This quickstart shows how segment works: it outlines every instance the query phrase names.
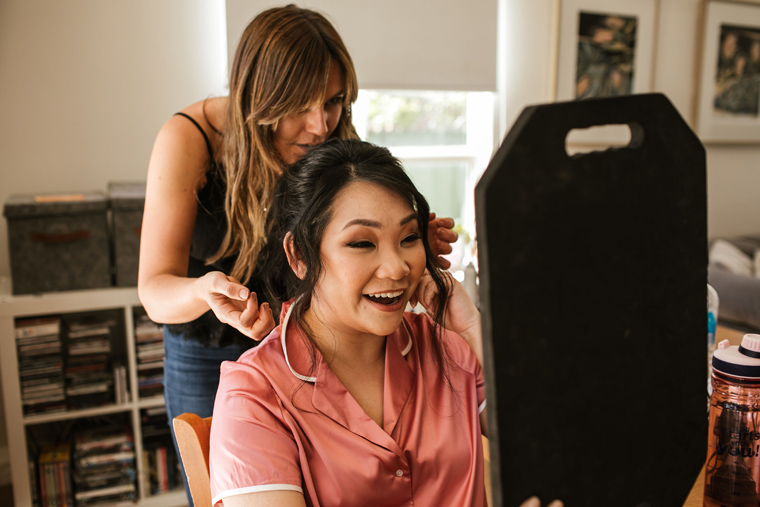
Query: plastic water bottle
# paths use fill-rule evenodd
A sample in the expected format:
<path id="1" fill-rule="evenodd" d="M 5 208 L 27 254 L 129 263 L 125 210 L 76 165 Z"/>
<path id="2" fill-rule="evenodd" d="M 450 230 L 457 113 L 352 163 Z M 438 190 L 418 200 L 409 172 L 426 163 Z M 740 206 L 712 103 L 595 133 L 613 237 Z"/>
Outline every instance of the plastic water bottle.
<path id="1" fill-rule="evenodd" d="M 713 354 L 712 367 L 712 393 L 710 399 L 708 443 L 708 453 L 705 470 L 704 507 L 758 507 L 760 494 L 760 335 L 748 334 L 743 337 L 741 346 L 730 346 L 728 340 L 721 341 Z"/>
<path id="2" fill-rule="evenodd" d="M 717 292 L 711 285 L 707 284 L 707 344 L 708 378 L 710 378 L 710 374 L 713 354 L 715 350 L 716 336 L 716 330 L 718 318 L 719 300 Z"/>
<path id="3" fill-rule="evenodd" d="M 466 291 L 468 293 L 476 307 L 479 306 L 478 277 L 477 271 L 472 262 L 470 262 L 466 267 L 464 271 L 464 280 L 463 284 Z"/>

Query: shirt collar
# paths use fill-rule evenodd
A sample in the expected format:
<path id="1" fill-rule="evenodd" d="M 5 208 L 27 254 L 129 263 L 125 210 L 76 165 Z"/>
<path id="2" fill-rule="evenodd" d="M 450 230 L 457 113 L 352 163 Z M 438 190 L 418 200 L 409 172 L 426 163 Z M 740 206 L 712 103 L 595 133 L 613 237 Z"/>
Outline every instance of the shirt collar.
<path id="1" fill-rule="evenodd" d="M 290 361 L 287 346 L 287 328 L 292 310 L 292 300 L 284 304 L 287 308 L 283 308 L 285 315 L 281 320 L 282 324 L 280 337 L 283 351 L 286 362 L 292 374 L 297 378 L 303 381 L 315 383 L 318 377 L 302 375 L 295 370 Z M 412 348 L 412 342 L 411 333 L 405 319 L 402 319 L 402 323 L 405 333 L 402 335 L 398 329 L 389 336 L 394 338 L 399 346 L 402 355 L 405 357 Z M 401 339 L 404 334 L 407 339 L 407 343 L 402 349 L 401 345 Z"/>

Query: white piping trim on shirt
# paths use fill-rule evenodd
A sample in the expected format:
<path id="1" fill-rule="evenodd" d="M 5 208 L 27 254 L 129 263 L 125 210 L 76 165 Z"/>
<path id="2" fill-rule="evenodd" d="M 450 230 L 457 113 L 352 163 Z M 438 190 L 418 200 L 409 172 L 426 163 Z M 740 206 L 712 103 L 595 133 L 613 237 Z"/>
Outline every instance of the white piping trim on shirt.
<path id="1" fill-rule="evenodd" d="M 224 491 L 213 498 L 212 504 L 215 504 L 226 497 L 258 492 L 275 491 L 294 491 L 303 494 L 303 491 L 301 487 L 288 484 L 270 484 L 268 485 L 264 485 L 252 486 Z"/>
<path id="2" fill-rule="evenodd" d="M 316 382 L 316 377 L 308 377 L 300 374 L 296 372 L 290 364 L 288 355 L 287 351 L 286 340 L 286 332 L 287 326 L 291 313 L 293 305 L 289 306 L 282 324 L 281 335 L 281 341 L 284 354 L 286 362 L 291 372 L 298 378 L 303 381 L 310 382 Z"/>
<path id="3" fill-rule="evenodd" d="M 480 405 L 478 408 L 478 413 L 480 414 L 485 410 L 487 401 L 485 399 Z"/>
<path id="4" fill-rule="evenodd" d="M 281 342 L 286 362 L 290 370 L 294 376 L 303 381 L 315 383 L 318 378 L 305 376 L 298 373 L 294 370 L 290 363 L 287 351 L 286 338 L 286 332 L 293 305 L 290 305 L 282 322 L 281 335 Z M 412 340 L 411 333 L 405 320 L 402 319 L 409 341 L 407 345 L 402 352 L 402 356 L 406 356 L 412 347 Z"/>
<path id="5" fill-rule="evenodd" d="M 411 333 L 408 326 L 407 321 L 402 319 L 409 341 L 406 347 L 401 352 L 404 357 L 408 354 L 412 347 L 412 342 Z"/>

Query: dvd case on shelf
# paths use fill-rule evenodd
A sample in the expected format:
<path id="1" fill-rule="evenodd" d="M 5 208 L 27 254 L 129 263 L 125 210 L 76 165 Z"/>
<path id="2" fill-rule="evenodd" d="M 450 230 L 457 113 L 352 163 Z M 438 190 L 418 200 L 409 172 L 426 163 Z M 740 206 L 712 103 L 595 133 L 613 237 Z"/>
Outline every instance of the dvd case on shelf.
<path id="1" fill-rule="evenodd" d="M 135 451 L 133 435 L 128 427 L 112 426 L 110 427 L 100 427 L 79 432 L 75 437 L 74 442 L 73 476 L 75 488 L 74 498 L 78 507 L 96 507 L 110 505 L 115 502 L 134 501 L 137 493 Z"/>
<path id="2" fill-rule="evenodd" d="M 163 394 L 163 378 L 164 356 L 163 331 L 162 326 L 153 322 L 144 314 L 135 314 L 135 333 L 137 364 L 137 369 L 139 396 L 145 398 Z"/>
<path id="3" fill-rule="evenodd" d="M 19 377 L 23 410 L 26 415 L 66 411 L 64 384 L 64 366 L 61 336 L 61 319 L 57 317 L 16 319 L 14 330 L 18 355 Z"/>
<path id="4" fill-rule="evenodd" d="M 164 406 L 145 409 L 141 410 L 141 423 L 144 447 L 142 456 L 144 473 L 146 473 L 151 494 L 156 495 L 168 492 L 183 485 L 179 461 L 171 437 L 166 410 Z"/>
<path id="5" fill-rule="evenodd" d="M 39 458 L 39 474 L 40 496 L 42 507 L 74 507 L 70 468 L 71 460 L 71 442 L 64 441 L 46 446 L 41 450 Z"/>
<path id="6" fill-rule="evenodd" d="M 76 317 L 67 321 L 66 340 L 66 353 L 65 371 L 67 407 L 73 410 L 114 403 L 113 372 L 111 363 L 112 341 L 112 330 L 117 323 L 106 314 L 90 314 Z"/>

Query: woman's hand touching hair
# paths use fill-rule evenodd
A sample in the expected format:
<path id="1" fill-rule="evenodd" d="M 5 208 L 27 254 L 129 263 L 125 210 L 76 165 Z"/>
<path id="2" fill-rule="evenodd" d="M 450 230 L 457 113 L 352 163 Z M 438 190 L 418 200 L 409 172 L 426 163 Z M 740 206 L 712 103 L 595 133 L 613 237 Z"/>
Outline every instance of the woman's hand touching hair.
<path id="1" fill-rule="evenodd" d="M 218 271 L 214 271 L 203 276 L 202 295 L 220 322 L 230 325 L 249 338 L 259 341 L 266 337 L 273 328 L 275 324 L 272 311 L 269 304 L 265 302 L 259 305 L 256 293 L 250 291 L 237 280 Z"/>
<path id="2" fill-rule="evenodd" d="M 430 213 L 428 228 L 428 236 L 430 248 L 443 269 L 447 269 L 451 266 L 451 262 L 441 256 L 449 254 L 453 251 L 452 244 L 456 242 L 458 238 L 458 234 L 452 230 L 455 224 L 453 218 L 437 218 L 435 213 Z"/>

